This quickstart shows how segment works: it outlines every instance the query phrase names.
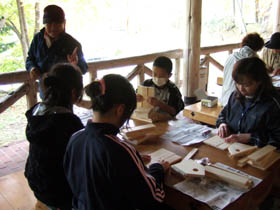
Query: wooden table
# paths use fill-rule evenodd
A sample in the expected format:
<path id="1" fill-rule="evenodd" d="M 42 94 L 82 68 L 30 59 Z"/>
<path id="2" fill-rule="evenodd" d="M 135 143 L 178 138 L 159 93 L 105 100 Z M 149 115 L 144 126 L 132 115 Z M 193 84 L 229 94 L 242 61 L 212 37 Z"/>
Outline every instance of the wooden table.
<path id="1" fill-rule="evenodd" d="M 263 179 L 261 183 L 252 189 L 248 192 L 244 194 L 238 199 L 229 205 L 224 209 L 229 210 L 242 210 L 253 209 L 259 205 L 266 197 L 269 193 L 275 180 L 279 179 L 279 167 L 274 167 L 279 165 L 279 161 L 270 168 L 270 171 L 262 171 L 258 169 L 254 168 L 250 166 L 246 166 L 242 168 L 237 167 L 235 160 L 229 158 L 225 151 L 219 150 L 215 148 L 202 143 L 197 145 L 193 146 L 184 147 L 180 145 L 172 143 L 171 141 L 165 140 L 159 138 L 155 138 L 144 142 L 141 144 L 136 146 L 136 149 L 140 152 L 146 154 L 153 152 L 161 148 L 164 148 L 177 154 L 183 157 L 193 148 L 195 147 L 199 149 L 193 159 L 200 159 L 204 157 L 208 157 L 212 163 L 220 162 L 227 165 L 235 168 L 255 177 Z M 191 197 L 184 194 L 170 187 L 166 187 L 166 197 L 165 202 L 175 209 L 181 210 L 185 210 L 190 209 L 190 206 L 195 206 L 198 210 L 210 209 L 207 205 L 201 202 L 197 201 Z M 179 183 L 183 179 L 171 174 L 168 181 L 174 184 Z M 172 129 L 166 124 L 162 123 L 156 126 L 165 126 L 166 129 Z M 137 122 L 134 124 L 138 124 Z"/>
<path id="2" fill-rule="evenodd" d="M 200 122 L 201 122 L 214 126 L 216 125 L 216 121 L 222 109 L 222 107 L 219 103 L 218 105 L 211 108 L 205 107 L 206 106 L 201 106 L 201 102 L 197 102 L 199 103 L 192 104 L 185 107 L 183 112 L 184 116 Z"/>

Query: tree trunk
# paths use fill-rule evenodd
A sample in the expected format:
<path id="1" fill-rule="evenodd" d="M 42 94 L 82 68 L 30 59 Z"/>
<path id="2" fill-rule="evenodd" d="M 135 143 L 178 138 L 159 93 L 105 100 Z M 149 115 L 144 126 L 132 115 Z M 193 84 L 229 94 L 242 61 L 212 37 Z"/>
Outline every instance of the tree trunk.
<path id="1" fill-rule="evenodd" d="M 24 62 L 25 61 L 26 61 L 28 49 L 29 47 L 29 40 L 27 26 L 25 16 L 24 10 L 23 3 L 21 0 L 17 0 L 17 4 L 18 10 L 19 19 L 21 31 L 21 35 L 20 40 L 22 45 L 23 51 Z"/>
<path id="2" fill-rule="evenodd" d="M 275 8 L 275 16 L 273 29 L 274 31 L 272 32 L 280 32 L 280 18 L 279 20 L 280 16 L 280 0 L 275 0 L 274 4 L 273 5 Z"/>
<path id="3" fill-rule="evenodd" d="M 255 22 L 258 23 L 259 23 L 259 0 L 255 0 Z"/>
<path id="4" fill-rule="evenodd" d="M 36 0 L 35 5 L 35 24 L 34 35 L 40 31 L 40 4 L 39 0 Z"/>

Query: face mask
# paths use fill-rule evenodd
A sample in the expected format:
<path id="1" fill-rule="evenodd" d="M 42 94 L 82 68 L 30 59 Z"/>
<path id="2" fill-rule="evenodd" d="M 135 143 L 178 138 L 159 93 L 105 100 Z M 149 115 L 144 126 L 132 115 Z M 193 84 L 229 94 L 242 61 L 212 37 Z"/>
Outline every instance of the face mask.
<path id="1" fill-rule="evenodd" d="M 168 79 L 167 78 L 163 78 L 153 77 L 153 80 L 154 84 L 155 84 L 160 87 L 166 84 Z"/>

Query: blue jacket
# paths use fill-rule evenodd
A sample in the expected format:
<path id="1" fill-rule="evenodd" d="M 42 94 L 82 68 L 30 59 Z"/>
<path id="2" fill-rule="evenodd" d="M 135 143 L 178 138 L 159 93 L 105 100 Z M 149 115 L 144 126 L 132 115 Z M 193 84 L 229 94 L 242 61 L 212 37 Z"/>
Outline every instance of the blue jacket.
<path id="1" fill-rule="evenodd" d="M 44 27 L 40 32 L 35 35 L 33 39 L 28 52 L 28 56 L 26 62 L 26 68 L 28 72 L 34 67 L 39 69 L 41 74 L 48 72 L 54 64 L 61 62 L 68 62 L 67 55 L 71 55 L 76 46 L 78 49 L 78 64 L 83 74 L 86 73 L 88 67 L 83 55 L 81 44 L 71 36 L 67 33 L 63 33 L 57 40 L 53 42 L 50 48 L 47 47 L 44 37 L 45 29 Z"/>
<path id="2" fill-rule="evenodd" d="M 72 136 L 68 144 L 64 159 L 64 167 L 66 176 L 74 195 L 73 205 L 74 209 L 83 210 L 91 210 L 95 209 L 102 210 L 109 210 L 156 209 L 161 209 L 161 203 L 164 197 L 163 184 L 163 167 L 157 163 L 153 164 L 147 169 L 144 165 L 140 156 L 136 150 L 131 146 L 117 138 L 116 135 L 119 131 L 115 126 L 105 123 L 88 123 L 85 129 L 78 132 Z"/>

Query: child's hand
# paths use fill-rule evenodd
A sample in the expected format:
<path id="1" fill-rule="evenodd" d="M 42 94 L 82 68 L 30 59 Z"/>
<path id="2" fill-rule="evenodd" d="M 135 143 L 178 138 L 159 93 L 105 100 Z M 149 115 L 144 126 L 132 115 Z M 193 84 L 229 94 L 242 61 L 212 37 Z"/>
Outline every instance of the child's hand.
<path id="1" fill-rule="evenodd" d="M 149 103 L 153 106 L 155 107 L 159 106 L 161 102 L 157 99 L 154 97 L 150 97 L 147 99 L 148 103 Z"/>
<path id="2" fill-rule="evenodd" d="M 164 160 L 161 160 L 157 163 L 161 164 L 164 170 L 165 173 L 170 167 L 170 163 L 169 162 Z"/>
<path id="3" fill-rule="evenodd" d="M 30 72 L 30 76 L 31 80 L 35 81 L 36 80 L 40 77 L 40 73 L 39 69 L 36 68 L 32 68 Z"/>
<path id="4" fill-rule="evenodd" d="M 138 94 L 136 94 L 136 95 L 137 102 L 141 102 L 145 99 L 144 98 L 142 95 Z"/>

